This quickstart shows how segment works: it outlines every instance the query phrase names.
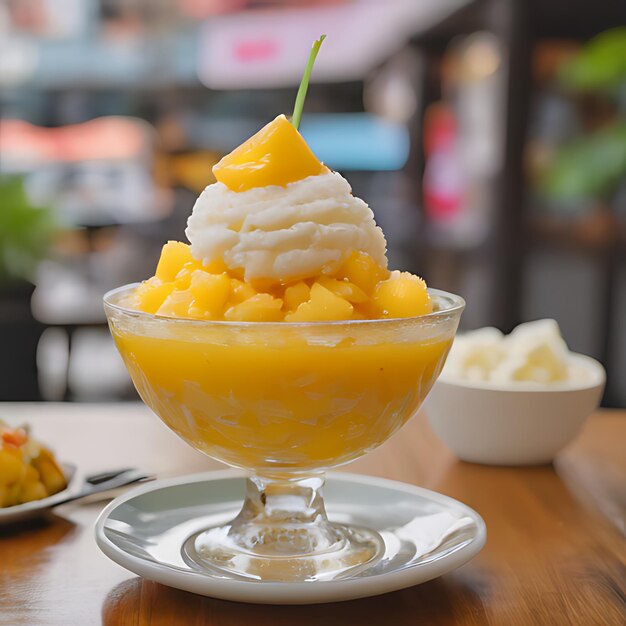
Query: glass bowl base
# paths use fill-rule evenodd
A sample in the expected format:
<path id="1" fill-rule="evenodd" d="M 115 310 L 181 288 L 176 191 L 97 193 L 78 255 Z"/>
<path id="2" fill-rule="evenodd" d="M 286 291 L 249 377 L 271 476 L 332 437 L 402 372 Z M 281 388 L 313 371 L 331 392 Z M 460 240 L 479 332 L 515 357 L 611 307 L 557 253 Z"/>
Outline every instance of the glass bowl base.
<path id="1" fill-rule="evenodd" d="M 183 556 L 189 565 L 205 573 L 220 574 L 224 576 L 269 582 L 299 582 L 323 580 L 336 580 L 353 576 L 375 565 L 383 556 L 385 549 L 384 541 L 376 531 L 326 522 L 322 525 L 306 529 L 294 525 L 275 528 L 248 524 L 243 533 L 233 524 L 206 529 L 190 536 L 183 545 Z"/>

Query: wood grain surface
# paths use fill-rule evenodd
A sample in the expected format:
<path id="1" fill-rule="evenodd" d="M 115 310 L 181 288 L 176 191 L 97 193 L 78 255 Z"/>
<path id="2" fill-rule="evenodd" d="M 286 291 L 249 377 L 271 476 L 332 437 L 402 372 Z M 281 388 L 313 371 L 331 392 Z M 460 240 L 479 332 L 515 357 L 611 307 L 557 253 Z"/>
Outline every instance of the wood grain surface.
<path id="1" fill-rule="evenodd" d="M 312 626 L 488 624 L 496 626 L 523 625 L 621 625 L 625 623 L 624 584 L 626 565 L 625 521 L 626 479 L 626 411 L 603 411 L 589 419 L 580 437 L 552 465 L 532 468 L 496 468 L 458 462 L 434 436 L 422 415 L 417 417 L 382 447 L 347 467 L 351 471 L 396 479 L 433 489 L 465 502 L 484 517 L 488 530 L 487 544 L 479 556 L 456 571 L 419 586 L 378 597 L 342 603 L 302 607 L 246 605 L 201 597 L 143 580 L 108 560 L 98 549 L 93 538 L 93 522 L 104 504 L 71 504 L 59 507 L 49 519 L 0 529 L 0 625 L 5 626 L 132 626 L 178 625 L 205 626 Z M 187 447 L 140 404 L 102 405 L 4 405 L 0 405 L 0 416 L 29 421 L 36 435 L 53 447 L 61 459 L 75 463 L 84 474 L 118 467 L 137 466 L 164 477 L 218 468 L 218 464 Z"/>

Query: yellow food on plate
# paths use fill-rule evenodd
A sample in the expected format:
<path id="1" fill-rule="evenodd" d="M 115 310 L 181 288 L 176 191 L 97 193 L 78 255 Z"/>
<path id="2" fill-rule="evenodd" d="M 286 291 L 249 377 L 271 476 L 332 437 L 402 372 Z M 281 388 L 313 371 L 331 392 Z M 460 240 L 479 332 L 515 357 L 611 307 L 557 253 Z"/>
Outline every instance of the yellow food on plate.
<path id="1" fill-rule="evenodd" d="M 47 497 L 65 489 L 67 485 L 64 473 L 56 461 L 52 452 L 30 436 L 26 428 L 11 428 L 0 420 L 0 507 L 6 507 L 41 499 Z"/>

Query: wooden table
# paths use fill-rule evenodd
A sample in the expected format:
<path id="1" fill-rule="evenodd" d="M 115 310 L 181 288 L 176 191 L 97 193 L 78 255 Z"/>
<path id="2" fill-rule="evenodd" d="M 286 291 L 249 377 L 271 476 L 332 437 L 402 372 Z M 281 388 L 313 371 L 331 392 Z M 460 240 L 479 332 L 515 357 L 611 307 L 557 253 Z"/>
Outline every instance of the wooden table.
<path id="1" fill-rule="evenodd" d="M 531 468 L 495 468 L 458 462 L 435 438 L 423 418 L 418 417 L 378 450 L 350 465 L 350 470 L 409 482 L 445 493 L 470 505 L 484 517 L 488 530 L 487 544 L 479 556 L 459 570 L 422 585 L 383 596 L 337 604 L 302 607 L 245 605 L 201 597 L 142 580 L 107 559 L 98 549 L 93 538 L 93 523 L 103 504 L 72 504 L 59 507 L 49 521 L 32 522 L 13 529 L 0 529 L 0 625 L 5 626 L 174 625 L 213 626 L 312 626 L 483 624 L 498 626 L 570 624 L 605 625 L 624 624 L 625 522 L 624 513 L 626 465 L 626 411 L 603 411 L 589 419 L 580 438 L 551 466 Z M 38 435 L 55 448 L 60 458 L 77 463 L 85 473 L 131 465 L 141 467 L 162 476 L 195 472 L 218 467 L 217 463 L 193 451 L 139 404 L 103 405 L 0 405 L 0 415 L 27 418 Z"/>

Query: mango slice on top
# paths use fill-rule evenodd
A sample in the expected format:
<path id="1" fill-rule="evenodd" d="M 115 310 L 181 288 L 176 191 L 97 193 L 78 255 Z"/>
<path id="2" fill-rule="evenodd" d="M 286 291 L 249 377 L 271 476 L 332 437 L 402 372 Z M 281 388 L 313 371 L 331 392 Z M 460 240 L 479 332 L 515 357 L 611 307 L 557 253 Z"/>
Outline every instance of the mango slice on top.
<path id="1" fill-rule="evenodd" d="M 328 168 L 319 161 L 310 149 L 303 138 L 283 114 L 273 120 L 240 146 L 224 157 L 213 167 L 213 172 L 217 180 L 233 191 L 240 192 L 254 188 L 272 185 L 285 186 L 290 183 L 312 176 L 329 172 Z"/>

